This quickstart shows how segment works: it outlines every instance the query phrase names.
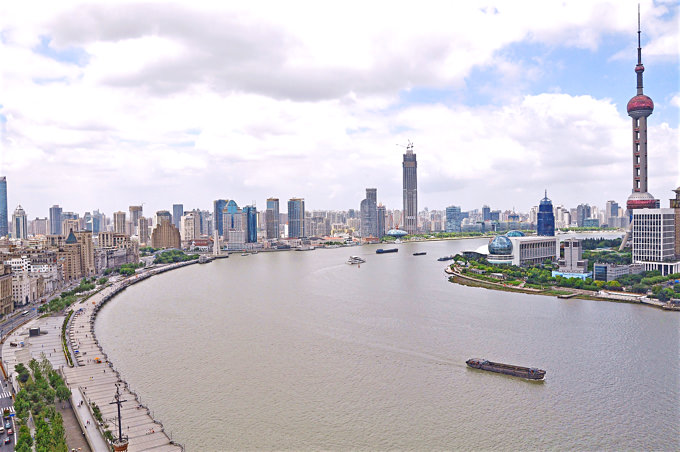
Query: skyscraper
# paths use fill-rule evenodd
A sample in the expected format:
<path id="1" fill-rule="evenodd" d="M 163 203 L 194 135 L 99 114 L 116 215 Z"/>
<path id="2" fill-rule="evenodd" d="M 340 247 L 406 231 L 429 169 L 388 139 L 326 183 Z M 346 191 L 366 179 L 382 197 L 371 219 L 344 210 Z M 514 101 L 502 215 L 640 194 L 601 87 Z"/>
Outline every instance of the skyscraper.
<path id="1" fill-rule="evenodd" d="M 50 234 L 55 235 L 62 235 L 62 208 L 58 205 L 54 205 L 49 209 L 50 223 Z"/>
<path id="2" fill-rule="evenodd" d="M 149 241 L 149 223 L 146 217 L 142 216 L 138 220 L 138 236 L 140 245 L 146 245 Z"/>
<path id="3" fill-rule="evenodd" d="M 114 226 L 114 233 L 126 234 L 126 213 L 122 211 L 117 211 L 119 212 L 114 212 L 113 216 Z"/>
<path id="4" fill-rule="evenodd" d="M 482 221 L 487 221 L 491 220 L 491 211 L 489 206 L 488 205 L 484 205 L 482 208 Z"/>
<path id="5" fill-rule="evenodd" d="M 277 239 L 280 237 L 279 226 L 279 198 L 268 198 L 266 201 L 265 222 L 266 222 L 266 239 Z"/>
<path id="6" fill-rule="evenodd" d="M 585 220 L 591 217 L 591 207 L 587 204 L 581 204 L 577 206 L 576 222 L 578 227 L 583 227 Z"/>
<path id="7" fill-rule="evenodd" d="M 377 206 L 377 237 L 382 238 L 386 233 L 386 207 L 381 204 Z"/>
<path id="8" fill-rule="evenodd" d="M 539 210 L 537 216 L 537 236 L 555 236 L 555 220 L 553 210 L 553 206 L 551 200 L 547 198 L 547 189 L 544 198 L 540 201 Z"/>
<path id="9" fill-rule="evenodd" d="M 25 212 L 20 205 L 15 209 L 12 219 L 12 237 L 20 239 L 26 239 L 27 237 L 28 226 L 27 223 L 27 217 Z"/>
<path id="10" fill-rule="evenodd" d="M 418 216 L 417 193 L 417 165 L 416 154 L 413 153 L 413 144 L 409 141 L 407 148 L 407 152 L 403 155 L 403 161 L 402 165 L 403 169 L 403 227 L 408 234 L 415 234 L 418 229 Z"/>
<path id="11" fill-rule="evenodd" d="M 130 235 L 139 235 L 138 228 L 138 221 L 142 214 L 143 206 L 129 206 L 130 220 Z"/>
<path id="12" fill-rule="evenodd" d="M 7 194 L 7 186 L 6 177 L 2 176 L 4 177 L 0 177 L 0 237 L 8 236 L 8 217 Z"/>
<path id="13" fill-rule="evenodd" d="M 257 243 L 257 211 L 255 206 L 244 206 L 243 211 L 244 216 L 246 224 L 244 228 L 246 231 L 246 243 Z"/>
<path id="14" fill-rule="evenodd" d="M 219 236 L 224 236 L 223 219 L 223 211 L 227 204 L 227 200 L 219 199 L 214 201 L 213 219 L 214 223 L 214 227 L 218 232 Z"/>
<path id="15" fill-rule="evenodd" d="M 647 118 L 652 114 L 654 107 L 652 99 L 643 94 L 643 77 L 644 67 L 641 60 L 640 25 L 640 14 L 638 5 L 638 34 L 637 63 L 635 70 L 637 77 L 637 93 L 627 104 L 628 115 L 632 118 L 633 172 L 633 185 L 632 192 L 627 201 L 627 208 L 632 219 L 632 210 L 637 209 L 658 207 L 658 201 L 652 195 L 647 192 L 648 187 L 647 174 Z"/>
<path id="16" fill-rule="evenodd" d="M 460 206 L 448 206 L 446 209 L 446 215 L 445 232 L 461 232 L 461 223 L 462 219 Z"/>
<path id="17" fill-rule="evenodd" d="M 172 221 L 174 226 L 178 229 L 180 229 L 180 226 L 181 218 L 184 214 L 184 211 L 183 204 L 173 204 L 172 217 Z"/>
<path id="18" fill-rule="evenodd" d="M 378 237 L 377 210 L 377 189 L 373 188 L 366 188 L 366 198 L 360 202 L 360 210 L 361 228 L 360 232 L 363 239 L 370 237 Z"/>
<path id="19" fill-rule="evenodd" d="M 305 236 L 304 224 L 305 214 L 304 199 L 300 198 L 291 198 L 288 202 L 288 238 L 300 238 Z"/>

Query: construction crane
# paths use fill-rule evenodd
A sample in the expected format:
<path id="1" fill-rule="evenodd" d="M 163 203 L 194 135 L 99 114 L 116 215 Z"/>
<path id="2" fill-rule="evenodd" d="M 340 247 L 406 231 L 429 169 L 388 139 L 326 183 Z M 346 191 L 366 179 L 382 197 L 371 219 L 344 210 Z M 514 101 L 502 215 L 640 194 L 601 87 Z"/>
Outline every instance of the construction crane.
<path id="1" fill-rule="evenodd" d="M 407 152 L 410 151 L 412 152 L 413 150 L 413 143 L 410 139 L 408 140 L 407 141 L 407 145 L 397 144 L 396 145 L 401 147 L 406 148 Z"/>

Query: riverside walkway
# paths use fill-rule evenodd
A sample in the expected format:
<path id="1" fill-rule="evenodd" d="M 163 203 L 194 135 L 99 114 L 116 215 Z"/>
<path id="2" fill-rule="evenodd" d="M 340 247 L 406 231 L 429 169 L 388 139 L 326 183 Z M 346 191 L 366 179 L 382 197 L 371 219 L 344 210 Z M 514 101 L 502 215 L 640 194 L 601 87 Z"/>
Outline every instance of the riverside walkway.
<path id="1" fill-rule="evenodd" d="M 140 403 L 138 396 L 132 391 L 104 354 L 94 334 L 94 323 L 97 310 L 116 293 L 131 284 L 158 273 L 182 266 L 177 264 L 156 268 L 115 283 L 89 298 L 87 301 L 72 305 L 73 315 L 67 327 L 67 342 L 74 361 L 74 367 L 62 367 L 65 379 L 73 394 L 74 410 L 83 430 L 94 450 L 109 450 L 110 446 L 102 449 L 103 427 L 93 422 L 92 402 L 97 405 L 108 428 L 117 437 L 117 407 L 112 404 L 118 385 L 122 399 L 127 401 L 121 404 L 122 429 L 129 442 L 128 451 L 135 452 L 139 451 L 170 452 L 183 451 L 183 447 L 171 440 L 164 430 L 162 423 L 152 417 L 149 409 Z"/>

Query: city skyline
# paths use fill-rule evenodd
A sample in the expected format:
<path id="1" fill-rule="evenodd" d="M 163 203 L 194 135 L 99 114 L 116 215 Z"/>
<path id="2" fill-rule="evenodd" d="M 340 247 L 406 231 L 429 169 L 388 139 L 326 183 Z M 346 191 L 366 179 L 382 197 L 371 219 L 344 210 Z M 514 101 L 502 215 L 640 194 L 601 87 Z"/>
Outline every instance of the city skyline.
<path id="1" fill-rule="evenodd" d="M 400 145 L 412 139 L 420 161 L 419 206 L 442 210 L 451 204 L 470 210 L 487 203 L 496 208 L 529 211 L 547 186 L 554 203 L 571 207 L 584 202 L 601 206 L 609 199 L 623 205 L 630 188 L 630 124 L 625 105 L 635 91 L 637 2 L 480 4 L 468 5 L 426 4 L 415 10 L 398 5 L 362 7 L 361 21 L 354 13 L 356 4 L 330 13 L 308 4 L 318 23 L 293 18 L 281 5 L 213 11 L 205 7 L 173 3 L 162 8 L 132 2 L 124 5 L 78 3 L 47 7 L 38 15 L 17 5 L 2 6 L 0 47 L 8 62 L 2 73 L 6 90 L 0 100 L 1 145 L 0 176 L 7 176 L 9 213 L 21 204 L 29 218 L 44 217 L 52 204 L 80 213 L 97 209 L 110 213 L 143 203 L 146 214 L 181 204 L 208 209 L 211 202 L 225 196 L 244 205 L 257 198 L 262 211 L 266 197 L 303 197 L 309 208 L 340 210 L 358 207 L 365 187 L 376 187 L 388 209 L 399 209 L 401 198 Z M 678 158 L 678 4 L 641 2 L 646 94 L 654 99 L 655 109 L 649 123 L 649 192 L 663 200 L 680 182 Z M 150 19 L 144 23 L 127 20 L 141 15 Z M 345 33 L 347 22 L 354 24 L 351 36 Z"/>

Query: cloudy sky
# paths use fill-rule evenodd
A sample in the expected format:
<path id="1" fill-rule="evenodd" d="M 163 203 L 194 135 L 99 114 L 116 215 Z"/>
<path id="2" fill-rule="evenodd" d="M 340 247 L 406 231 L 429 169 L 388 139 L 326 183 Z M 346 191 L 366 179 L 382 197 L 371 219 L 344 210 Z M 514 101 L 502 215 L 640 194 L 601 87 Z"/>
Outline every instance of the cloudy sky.
<path id="1" fill-rule="evenodd" d="M 183 202 L 185 208 L 211 208 L 213 199 L 226 198 L 264 208 L 266 197 L 305 197 L 307 209 L 357 209 L 367 187 L 377 187 L 379 200 L 390 208 L 401 208 L 401 146 L 412 140 L 418 157 L 419 206 L 437 210 L 453 204 L 469 210 L 488 203 L 493 208 L 527 210 L 538 202 L 546 188 L 554 203 L 572 206 L 584 202 L 602 206 L 609 198 L 624 204 L 632 188 L 631 124 L 624 107 L 635 92 L 637 1 L 490 1 L 458 2 L 317 2 L 17 2 L 0 4 L 0 174 L 8 177 L 9 214 L 20 203 L 31 218 L 46 216 L 52 203 L 80 213 L 98 208 L 108 213 L 143 202 L 146 214 Z M 645 92 L 656 102 L 649 129 L 649 190 L 666 205 L 672 189 L 680 185 L 679 2 L 641 0 Z"/>

